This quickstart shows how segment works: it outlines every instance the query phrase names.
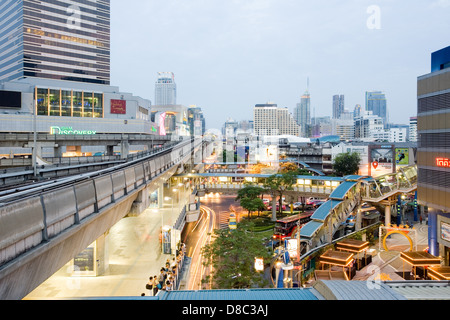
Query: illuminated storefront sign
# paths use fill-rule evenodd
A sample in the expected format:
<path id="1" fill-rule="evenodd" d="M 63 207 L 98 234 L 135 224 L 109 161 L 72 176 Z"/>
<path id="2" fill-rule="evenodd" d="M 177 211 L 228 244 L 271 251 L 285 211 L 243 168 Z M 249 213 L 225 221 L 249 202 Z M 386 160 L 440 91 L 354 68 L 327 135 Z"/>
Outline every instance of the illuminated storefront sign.
<path id="1" fill-rule="evenodd" d="M 438 167 L 441 167 L 450 168 L 450 160 L 446 158 L 436 158 L 436 163 Z"/>
<path id="2" fill-rule="evenodd" d="M 71 127 L 58 127 L 54 126 L 50 128 L 50 134 L 53 135 L 94 135 L 98 132 L 97 131 L 85 130 L 75 130 Z"/>

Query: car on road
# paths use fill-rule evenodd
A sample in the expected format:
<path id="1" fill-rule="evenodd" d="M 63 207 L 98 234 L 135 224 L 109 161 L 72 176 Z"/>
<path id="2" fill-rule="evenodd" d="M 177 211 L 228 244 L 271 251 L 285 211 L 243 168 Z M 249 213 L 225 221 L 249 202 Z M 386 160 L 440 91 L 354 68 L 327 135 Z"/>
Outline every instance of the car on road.
<path id="1" fill-rule="evenodd" d="M 287 207 L 285 206 L 287 205 L 282 205 L 282 210 L 285 211 Z M 266 208 L 270 211 L 271 209 L 272 211 L 272 206 L 271 205 Z M 278 212 L 279 210 L 279 204 L 277 204 L 276 209 Z"/>

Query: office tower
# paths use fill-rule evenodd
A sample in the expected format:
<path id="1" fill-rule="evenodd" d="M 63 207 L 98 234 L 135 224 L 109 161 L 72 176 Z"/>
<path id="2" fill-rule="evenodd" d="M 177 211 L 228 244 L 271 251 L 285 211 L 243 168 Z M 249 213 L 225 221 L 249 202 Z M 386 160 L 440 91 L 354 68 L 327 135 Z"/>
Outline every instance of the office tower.
<path id="1" fill-rule="evenodd" d="M 385 94 L 379 91 L 373 91 L 371 92 L 366 92 L 366 111 L 372 111 L 374 116 L 375 115 L 376 115 L 380 117 L 384 120 L 385 127 L 388 123 L 387 110 L 387 102 Z"/>
<path id="2" fill-rule="evenodd" d="M 440 66 L 430 73 L 418 78 L 418 107 L 417 122 L 418 146 L 418 200 L 420 205 L 428 207 L 429 252 L 436 256 L 442 256 L 445 267 L 449 265 L 450 251 L 450 200 L 450 72 L 450 46 L 432 54 L 432 66 Z"/>
<path id="3" fill-rule="evenodd" d="M 354 119 L 355 118 L 360 116 L 362 112 L 362 108 L 360 104 L 357 104 L 355 107 L 353 114 Z"/>
<path id="4" fill-rule="evenodd" d="M 335 119 L 339 119 L 344 111 L 345 107 L 345 96 L 343 95 L 337 95 L 333 96 L 333 109 L 332 118 Z"/>
<path id="5" fill-rule="evenodd" d="M 410 118 L 409 131 L 409 141 L 412 142 L 417 142 L 417 117 L 412 117 Z"/>
<path id="6" fill-rule="evenodd" d="M 203 136 L 206 131 L 206 123 L 203 112 L 201 108 L 196 106 L 190 106 L 188 109 L 188 119 L 189 129 L 192 137 L 193 136 Z"/>
<path id="7" fill-rule="evenodd" d="M 300 127 L 301 132 L 300 133 L 302 137 L 309 137 L 310 133 L 311 121 L 311 98 L 310 94 L 307 90 L 301 98 L 301 102 L 297 105 L 294 111 L 294 117 L 297 123 Z"/>
<path id="8" fill-rule="evenodd" d="M 354 133 L 355 138 L 363 139 L 368 138 L 373 138 L 377 137 L 381 131 L 384 135 L 384 123 L 382 118 L 374 114 L 370 111 L 365 111 L 358 117 L 354 119 L 354 124 L 355 128 Z"/>
<path id="9" fill-rule="evenodd" d="M 72 1 L 42 0 L 38 1 L 28 0 L 0 0 L 0 82 L 5 82 L 22 79 L 27 77 L 75 81 L 110 85 L 110 0 Z"/>
<path id="10" fill-rule="evenodd" d="M 300 132 L 300 128 L 296 122 L 294 118 L 287 108 L 279 108 L 276 104 L 272 103 L 265 104 L 259 104 L 255 106 L 254 111 L 254 131 L 256 135 L 264 136 L 283 135 L 290 135 L 299 136 Z"/>
<path id="11" fill-rule="evenodd" d="M 177 86 L 176 86 L 174 73 L 170 72 L 158 72 L 158 78 L 155 85 L 155 100 L 154 105 L 176 105 L 177 93 Z"/>

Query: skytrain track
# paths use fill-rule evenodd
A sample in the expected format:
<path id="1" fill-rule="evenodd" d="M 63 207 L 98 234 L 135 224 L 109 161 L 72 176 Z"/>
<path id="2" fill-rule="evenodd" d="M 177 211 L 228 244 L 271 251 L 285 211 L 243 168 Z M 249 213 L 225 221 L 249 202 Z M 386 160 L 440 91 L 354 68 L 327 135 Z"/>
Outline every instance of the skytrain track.
<path id="1" fill-rule="evenodd" d="M 171 152 L 176 148 L 192 142 L 190 140 L 178 143 L 162 150 L 157 151 L 146 156 L 133 160 L 118 164 L 108 168 L 96 171 L 79 174 L 68 177 L 58 178 L 50 180 L 39 182 L 25 183 L 8 187 L 6 187 L 0 191 L 0 206 L 19 200 L 23 200 L 25 198 L 35 197 L 46 192 L 55 190 L 83 182 L 103 175 L 110 174 L 123 169 L 127 167 L 165 155 Z"/>

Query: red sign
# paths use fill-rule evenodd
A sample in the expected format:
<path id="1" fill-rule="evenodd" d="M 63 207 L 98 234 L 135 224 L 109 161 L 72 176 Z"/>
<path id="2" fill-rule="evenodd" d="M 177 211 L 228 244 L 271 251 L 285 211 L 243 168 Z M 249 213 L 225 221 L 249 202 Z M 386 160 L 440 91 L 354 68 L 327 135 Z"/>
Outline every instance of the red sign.
<path id="1" fill-rule="evenodd" d="M 373 165 L 374 169 L 377 169 L 379 165 L 380 164 L 376 161 L 372 163 L 374 164 Z"/>
<path id="2" fill-rule="evenodd" d="M 111 99 L 111 114 L 126 114 L 126 101 L 122 100 L 115 100 Z"/>
<path id="3" fill-rule="evenodd" d="M 436 163 L 438 167 L 441 167 L 450 168 L 450 160 L 446 158 L 436 158 Z"/>

